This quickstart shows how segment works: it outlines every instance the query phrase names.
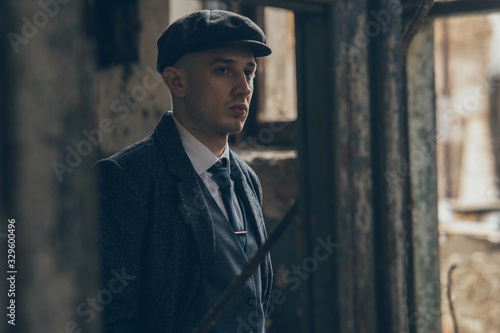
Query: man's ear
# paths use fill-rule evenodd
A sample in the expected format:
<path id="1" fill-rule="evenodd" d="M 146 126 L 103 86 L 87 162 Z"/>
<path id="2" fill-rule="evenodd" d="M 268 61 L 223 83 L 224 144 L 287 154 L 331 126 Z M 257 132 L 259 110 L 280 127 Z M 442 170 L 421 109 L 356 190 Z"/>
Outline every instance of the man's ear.
<path id="1" fill-rule="evenodd" d="M 169 89 L 172 94 L 180 98 L 184 98 L 186 95 L 186 73 L 181 69 L 177 67 L 169 66 L 164 69 L 162 77 L 165 83 Z"/>

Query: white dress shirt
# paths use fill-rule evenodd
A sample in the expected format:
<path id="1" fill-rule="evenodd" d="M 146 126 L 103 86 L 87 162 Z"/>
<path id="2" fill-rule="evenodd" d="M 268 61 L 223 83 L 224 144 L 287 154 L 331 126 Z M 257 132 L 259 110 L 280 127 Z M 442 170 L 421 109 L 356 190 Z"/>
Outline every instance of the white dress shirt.
<path id="1" fill-rule="evenodd" d="M 173 119 L 179 133 L 183 147 L 191 162 L 195 170 L 200 177 L 225 216 L 228 220 L 228 215 L 223 203 L 219 188 L 208 169 L 218 162 L 225 158 L 227 159 L 227 168 L 230 174 L 229 146 L 227 142 L 221 157 L 218 157 L 214 154 L 204 145 L 190 133 L 178 122 L 174 115 Z M 233 203 L 238 217 L 240 221 L 243 221 L 242 214 L 237 198 L 234 191 L 234 183 L 231 178 L 231 188 Z"/>

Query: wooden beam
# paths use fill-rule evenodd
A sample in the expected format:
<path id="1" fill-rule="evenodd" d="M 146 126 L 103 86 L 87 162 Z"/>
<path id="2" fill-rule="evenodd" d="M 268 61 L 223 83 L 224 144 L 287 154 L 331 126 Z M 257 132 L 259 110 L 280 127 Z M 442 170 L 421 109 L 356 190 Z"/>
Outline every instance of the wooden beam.
<path id="1" fill-rule="evenodd" d="M 402 22 L 401 13 L 393 10 L 392 18 L 370 42 L 370 93 L 371 103 L 370 118 L 372 122 L 373 176 L 373 209 L 375 252 L 378 332 L 391 333 L 408 332 L 407 296 L 406 229 L 410 222 L 408 207 L 408 192 L 409 180 L 406 173 L 408 171 L 402 161 L 408 160 L 406 122 L 403 93 L 404 70 L 402 48 Z M 396 5 L 400 6 L 400 2 L 391 0 L 370 1 L 372 7 L 370 11 L 380 12 Z"/>
<path id="2" fill-rule="evenodd" d="M 495 74 L 490 78 L 489 82 L 491 91 L 490 102 L 489 122 L 490 124 L 490 134 L 492 145 L 494 160 L 495 178 L 500 179 L 500 74 Z M 498 193 L 497 195 L 494 197 L 498 197 Z"/>
<path id="3" fill-rule="evenodd" d="M 469 203 L 454 199 L 446 199 L 446 201 L 451 207 L 454 212 L 463 213 L 478 213 L 492 211 L 500 211 L 500 200 L 494 200 L 486 202 L 479 203 Z"/>
<path id="4" fill-rule="evenodd" d="M 496 0 L 456 0 L 452 1 L 437 1 L 429 13 L 428 17 L 434 18 L 443 17 L 447 17 L 460 15 L 481 14 L 485 14 L 492 13 L 500 11 L 500 1 Z"/>
<path id="5" fill-rule="evenodd" d="M 334 162 L 332 151 L 333 135 L 333 108 L 331 71 L 333 67 L 331 59 L 332 53 L 328 39 L 328 32 L 331 19 L 324 13 L 317 14 L 298 12 L 295 16 L 296 39 L 298 128 L 300 138 L 298 143 L 299 171 L 300 204 L 301 224 L 302 232 L 298 241 L 301 246 L 301 255 L 298 259 L 299 264 L 305 262 L 306 258 L 314 258 L 314 248 L 318 246 L 317 237 L 327 237 L 337 244 L 334 219 L 335 182 L 332 173 Z M 336 306 L 338 295 L 336 283 L 336 270 L 332 266 L 336 253 L 331 253 L 326 261 L 318 262 L 317 270 L 303 283 L 303 287 L 299 291 L 301 304 L 296 304 L 296 309 L 302 313 L 302 318 L 297 318 L 296 329 L 287 330 L 299 333 L 338 332 L 339 316 Z M 322 288 L 321 293 L 317 293 L 317 288 Z"/>
<path id="6" fill-rule="evenodd" d="M 325 106 L 331 115 L 327 123 L 331 128 L 331 142 L 325 146 L 322 154 L 332 154 L 334 165 L 330 168 L 332 173 L 335 209 L 331 222 L 321 218 L 322 223 L 316 227 L 317 235 L 325 234 L 329 222 L 340 247 L 335 260 L 331 268 L 334 272 L 337 295 L 335 307 L 337 324 L 337 329 L 329 329 L 325 327 L 317 332 L 355 332 L 376 333 L 378 323 L 376 285 L 376 254 L 374 240 L 374 218 L 373 195 L 374 187 L 373 152 L 372 148 L 373 132 L 370 126 L 372 107 L 370 84 L 370 47 L 359 40 L 359 31 L 363 31 L 370 20 L 368 8 L 370 1 L 362 0 L 335 1 L 329 30 L 334 54 L 331 60 L 335 66 L 331 75 L 334 80 L 331 93 L 333 100 L 331 106 Z M 315 286 L 317 294 L 321 294 L 322 285 L 329 282 L 323 280 Z M 319 124 L 326 122 L 320 118 L 316 120 Z M 312 126 L 309 131 L 315 131 Z"/>
<path id="7" fill-rule="evenodd" d="M 247 6 L 265 6 L 281 8 L 291 10 L 295 12 L 302 13 L 315 13 L 317 14 L 324 13 L 328 5 L 320 2 L 293 1 L 287 0 L 242 0 L 240 4 Z"/>
<path id="8" fill-rule="evenodd" d="M 405 227 L 411 224 L 407 208 L 407 188 L 409 181 L 408 177 L 393 182 L 390 176 L 399 177 L 401 159 L 407 156 L 403 94 L 402 32 L 400 6 L 392 0 L 337 0 L 325 14 L 296 13 L 298 97 L 299 165 L 302 226 L 304 230 L 304 253 L 299 262 L 314 258 L 318 240 L 327 238 L 338 247 L 330 259 L 320 262 L 311 274 L 300 309 L 308 308 L 295 332 L 332 332 L 399 333 L 408 331 L 407 313 Z M 372 21 L 370 11 L 378 11 L 394 9 L 390 20 L 374 34 L 365 26 Z M 362 36 L 364 30 L 372 36 Z"/>
<path id="9" fill-rule="evenodd" d="M 412 209 L 411 237 L 409 237 L 411 261 L 412 265 L 410 268 L 413 272 L 413 284 L 408 287 L 414 298 L 413 310 L 409 312 L 410 332 L 423 333 L 441 333 L 439 258 L 438 218 L 437 205 L 437 176 L 436 153 L 436 116 L 434 75 L 434 24 L 430 22 L 423 26 L 410 44 L 406 60 L 407 101 L 409 146 L 409 159 L 408 163 L 410 170 Z"/>
<path id="10" fill-rule="evenodd" d="M 497 227 L 490 224 L 470 222 L 464 221 L 455 221 L 450 223 L 443 223 L 439 225 L 439 232 L 451 235 L 458 235 L 467 236 L 475 238 L 487 240 L 491 242 L 496 244 L 500 243 L 500 231 Z"/>

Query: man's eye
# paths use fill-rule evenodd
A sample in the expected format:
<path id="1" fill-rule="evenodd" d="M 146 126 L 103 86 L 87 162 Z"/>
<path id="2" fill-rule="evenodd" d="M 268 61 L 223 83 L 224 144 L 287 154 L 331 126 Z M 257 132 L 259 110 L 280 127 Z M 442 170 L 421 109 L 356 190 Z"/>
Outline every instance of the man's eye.
<path id="1" fill-rule="evenodd" d="M 229 69 L 225 67 L 221 67 L 223 68 L 219 68 L 217 71 L 221 74 L 227 74 L 229 71 Z"/>
<path id="2" fill-rule="evenodd" d="M 254 77 L 254 72 L 252 71 L 245 71 L 245 75 L 249 77 Z"/>

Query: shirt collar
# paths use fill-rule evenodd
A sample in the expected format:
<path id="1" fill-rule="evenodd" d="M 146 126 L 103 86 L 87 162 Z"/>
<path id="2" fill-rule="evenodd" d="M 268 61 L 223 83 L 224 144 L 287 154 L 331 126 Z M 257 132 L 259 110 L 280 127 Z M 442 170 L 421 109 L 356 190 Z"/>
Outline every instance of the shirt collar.
<path id="1" fill-rule="evenodd" d="M 179 133 L 183 147 L 191 162 L 194 168 L 198 175 L 200 175 L 208 170 L 212 166 L 216 163 L 224 158 L 228 159 L 227 160 L 227 167 L 230 173 L 229 147 L 227 142 L 222 154 L 219 158 L 214 154 L 204 145 L 183 127 L 177 120 L 173 115 L 173 119 Z"/>

